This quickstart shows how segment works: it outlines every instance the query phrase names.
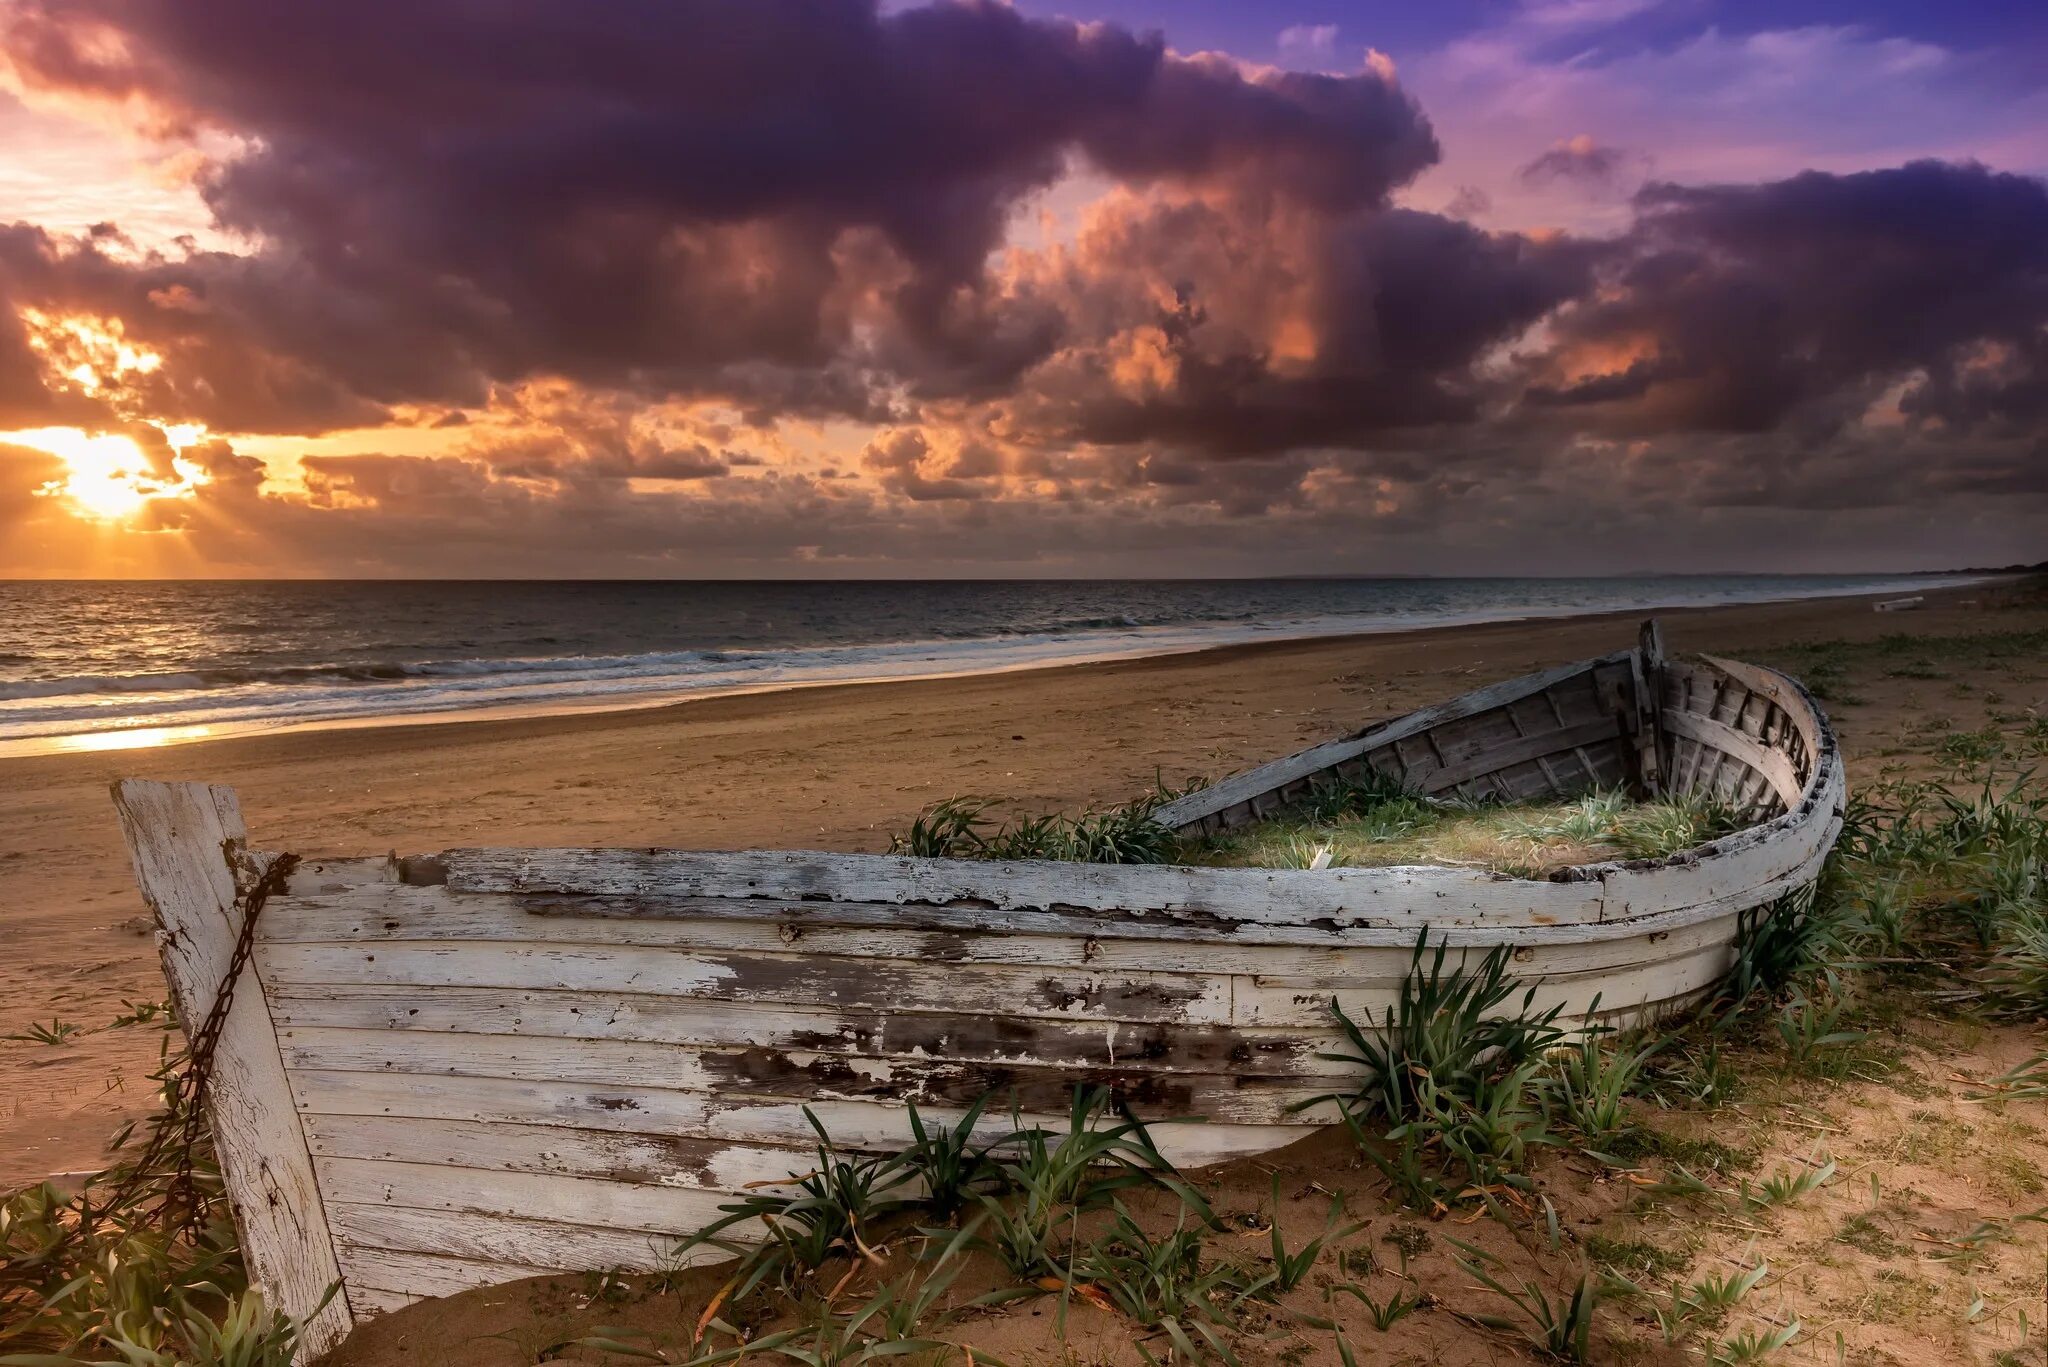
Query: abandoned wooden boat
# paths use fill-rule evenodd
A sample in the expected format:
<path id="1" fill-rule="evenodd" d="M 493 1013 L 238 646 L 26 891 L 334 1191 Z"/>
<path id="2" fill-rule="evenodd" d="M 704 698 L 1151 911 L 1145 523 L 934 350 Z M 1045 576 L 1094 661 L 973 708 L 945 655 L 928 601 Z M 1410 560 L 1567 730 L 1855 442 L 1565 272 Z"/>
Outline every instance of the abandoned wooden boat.
<path id="1" fill-rule="evenodd" d="M 941 1113 L 994 1089 L 1032 1114 L 1057 1115 L 1078 1083 L 1112 1085 L 1146 1119 L 1206 1118 L 1208 1124 L 1158 1127 L 1160 1146 L 1185 1165 L 1280 1147 L 1335 1114 L 1297 1106 L 1333 1086 L 1333 997 L 1357 1020 L 1382 1017 L 1421 933 L 1473 952 L 1511 945 L 1515 972 L 1568 1013 L 1657 1014 L 1699 999 L 1730 966 L 1739 915 L 1813 879 L 1840 826 L 1844 776 L 1826 719 L 1797 682 L 1770 670 L 1717 658 L 1666 661 L 1651 626 L 1637 648 L 1511 680 L 1251 770 L 1165 806 L 1160 818 L 1190 832 L 1225 829 L 1273 810 L 1326 774 L 1378 770 L 1422 792 L 1525 799 L 1623 785 L 1647 793 L 1707 790 L 1754 815 L 1746 829 L 1667 859 L 1578 866 L 1539 881 L 1456 867 L 1257 869 L 981 861 L 806 852 L 639 849 L 460 849 L 418 858 L 307 858 L 260 904 L 215 1061 L 211 1120 L 256 1280 L 277 1306 L 305 1315 L 337 1280 L 344 1292 L 311 1320 L 308 1349 L 329 1345 L 356 1319 L 414 1299 L 553 1270 L 658 1267 L 737 1190 L 808 1168 L 806 1105 L 847 1144 L 893 1147 L 905 1137 L 904 1100 Z M 251 887 L 277 856 L 249 851 L 234 793 L 221 787 L 126 781 L 115 793 L 141 887 L 158 917 L 165 968 L 186 1022 L 203 1019 L 232 966 Z"/>

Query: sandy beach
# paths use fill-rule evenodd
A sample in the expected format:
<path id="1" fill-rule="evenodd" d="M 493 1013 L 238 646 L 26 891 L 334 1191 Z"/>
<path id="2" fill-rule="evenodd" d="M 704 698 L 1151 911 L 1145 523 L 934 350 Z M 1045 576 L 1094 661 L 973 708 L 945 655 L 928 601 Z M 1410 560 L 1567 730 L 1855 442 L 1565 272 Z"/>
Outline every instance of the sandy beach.
<path id="1" fill-rule="evenodd" d="M 238 787 L 256 844 L 304 852 L 411 852 L 474 844 L 651 844 L 703 848 L 774 846 L 873 851 L 929 802 L 959 793 L 1001 796 L 1033 810 L 1130 797 L 1155 783 L 1218 775 L 1489 681 L 1615 648 L 1634 639 L 1634 614 L 1245 646 L 1152 659 L 963 678 L 715 698 L 628 712 L 272 734 L 148 750 L 0 759 L 0 905 L 8 951 L 0 962 L 0 1035 L 57 1019 L 97 1028 L 134 1002 L 164 995 L 147 924 L 117 833 L 106 785 L 123 776 L 213 780 Z M 119 1122 L 148 1110 L 152 1031 L 116 1030 L 85 1035 L 63 1047 L 0 1040 L 0 1187 L 101 1165 L 103 1141 Z M 1844 598 L 1663 613 L 1671 648 L 1785 663 L 1816 641 L 1873 642 L 1895 635 L 1941 638 L 2048 628 L 2048 603 L 2026 585 L 1998 582 L 1935 592 L 1913 613 L 1873 613 L 1869 600 Z M 2048 707 L 2048 660 L 1977 681 L 1967 661 L 1940 677 L 1873 669 L 1855 678 L 1854 696 L 1828 702 L 1851 760 L 1851 782 L 1912 758 L 1910 735 L 1935 709 L 1965 730 L 1993 712 Z"/>

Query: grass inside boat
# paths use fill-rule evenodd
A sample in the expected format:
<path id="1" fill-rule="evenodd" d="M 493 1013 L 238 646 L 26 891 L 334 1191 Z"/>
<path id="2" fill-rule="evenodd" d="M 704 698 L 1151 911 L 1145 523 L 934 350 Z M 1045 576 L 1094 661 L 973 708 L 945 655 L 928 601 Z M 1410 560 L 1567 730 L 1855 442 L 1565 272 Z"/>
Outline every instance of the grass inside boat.
<path id="1" fill-rule="evenodd" d="M 1157 798 L 1114 807 L 1001 821 L 988 815 L 996 804 L 978 799 L 949 799 L 928 809 L 891 847 L 898 852 L 935 857 L 1056 860 L 1099 863 L 1172 863 L 1216 867 L 1290 868 L 1373 867 L 1426 864 L 1482 868 L 1518 877 L 1542 877 L 1562 868 L 1602 861 L 1667 857 L 1748 825 L 1742 811 L 1700 793 L 1640 801 L 1619 790 L 1600 790 L 1569 799 L 1512 803 L 1420 796 L 1378 778 L 1329 781 L 1272 816 L 1225 833 L 1183 836 L 1153 819 Z"/>
<path id="2" fill-rule="evenodd" d="M 1513 876 L 1542 877 L 1558 869 L 1606 860 L 1661 858 L 1704 843 L 1748 825 L 1740 812 L 1699 794 L 1642 802 L 1610 789 L 1572 799 L 1510 804 L 1465 802 L 1400 795 L 1349 804 L 1333 810 L 1319 802 L 1305 804 L 1249 826 L 1190 842 L 1185 862 L 1216 866 L 1280 868 L 1363 867 L 1428 864 L 1484 868 Z"/>

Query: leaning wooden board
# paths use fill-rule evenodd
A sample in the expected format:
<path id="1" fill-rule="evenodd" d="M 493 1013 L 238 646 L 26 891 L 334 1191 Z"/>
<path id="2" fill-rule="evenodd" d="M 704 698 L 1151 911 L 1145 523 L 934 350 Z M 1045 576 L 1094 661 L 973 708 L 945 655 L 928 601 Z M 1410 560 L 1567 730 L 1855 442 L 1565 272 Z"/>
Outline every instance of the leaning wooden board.
<path id="1" fill-rule="evenodd" d="M 1751 827 L 1666 860 L 1586 865 L 1537 882 L 1459 868 L 1269 870 L 982 862 L 809 852 L 545 849 L 459 850 L 405 859 L 307 858 L 260 914 L 223 1048 L 211 1118 L 255 1279 L 275 1305 L 306 1315 L 336 1281 L 343 1293 L 310 1320 L 307 1353 L 331 1347 L 357 1320 L 415 1299 L 556 1270 L 663 1267 L 731 1195 L 809 1167 L 807 1106 L 846 1144 L 891 1147 L 906 1138 L 904 1103 L 953 1117 L 987 1092 L 1050 1124 L 1080 1083 L 1113 1087 L 1184 1166 L 1278 1148 L 1335 1116 L 1313 1099 L 1345 1081 L 1330 1003 L 1363 1021 L 1393 1003 L 1419 932 L 1471 956 L 1510 946 L 1516 973 L 1572 1018 L 1651 1019 L 1710 993 L 1730 964 L 1739 915 L 1814 878 L 1841 825 L 1844 776 L 1825 718 L 1795 681 L 1726 660 L 1667 661 L 1651 632 L 1637 649 L 1503 683 L 1227 779 L 1164 810 L 1185 831 L 1221 830 L 1275 809 L 1325 776 L 1378 769 L 1424 791 L 1528 799 L 1626 783 L 1642 791 L 1706 790 L 1754 814 Z M 218 787 L 126 782 L 116 800 L 183 1019 L 203 1018 L 236 942 L 238 900 L 273 856 L 248 851 L 234 793 Z"/>

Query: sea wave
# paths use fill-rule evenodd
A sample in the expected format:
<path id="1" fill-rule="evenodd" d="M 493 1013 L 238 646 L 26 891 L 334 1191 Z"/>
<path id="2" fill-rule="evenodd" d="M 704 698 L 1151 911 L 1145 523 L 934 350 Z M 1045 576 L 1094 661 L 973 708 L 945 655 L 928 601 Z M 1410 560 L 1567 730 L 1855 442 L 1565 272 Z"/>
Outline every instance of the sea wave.
<path id="1" fill-rule="evenodd" d="M 543 657 L 313 664 L 267 667 L 243 667 L 129 674 L 96 674 L 0 683 L 0 701 L 100 694 L 140 694 L 256 687 L 329 686 L 340 684 L 387 684 L 411 679 L 552 673 L 571 668 L 597 674 L 684 666 L 695 661 L 731 659 L 731 652 L 689 651 L 613 657 Z"/>
<path id="2" fill-rule="evenodd" d="M 960 631 L 906 614 L 905 621 L 932 635 L 918 639 L 658 650 L 638 653 L 547 653 L 411 658 L 385 653 L 395 642 L 357 640 L 360 658 L 237 663 L 123 672 L 73 672 L 57 677 L 0 677 L 0 753 L 54 738 L 159 727 L 207 728 L 212 734 L 267 726 L 359 721 L 510 708 L 549 711 L 628 705 L 710 693 L 1005 670 L 1057 663 L 1124 658 L 1257 640 L 1345 634 L 1705 602 L 1726 602 L 1889 588 L 1883 580 L 1837 585 L 1747 583 L 1604 585 L 1597 596 L 1525 588 L 1523 596 L 1467 593 L 1460 602 L 1427 585 L 1384 595 L 1373 611 L 1287 615 L 1185 605 L 1174 611 L 1050 614 L 1037 621 L 1010 620 L 1006 630 Z M 530 648 L 551 640 L 543 629 L 498 637 Z M 770 630 L 757 617 L 748 629 Z M 442 647 L 468 644 L 448 636 Z"/>
<path id="3" fill-rule="evenodd" d="M 1142 614 L 1061 618 L 1027 631 L 965 631 L 940 637 L 863 646 L 825 645 L 762 650 L 702 649 L 619 655 L 579 655 L 303 663 L 273 666 L 246 666 L 119 674 L 84 674 L 0 683 L 0 702 L 85 695 L 153 694 L 265 687 L 376 685 L 424 679 L 575 673 L 590 678 L 687 670 L 699 665 L 786 659 L 858 651 L 882 652 L 1016 643 L 1183 626 L 1189 629 L 1252 620 L 1246 613 Z"/>
<path id="4" fill-rule="evenodd" d="M 991 669 L 1059 657 L 1133 653 L 1199 644 L 1203 631 L 1168 632 L 1165 641 L 1130 629 L 1099 632 L 1079 646 L 1071 635 L 1047 633 L 951 642 L 930 640 L 863 646 L 822 646 L 761 650 L 689 650 L 626 655 L 434 660 L 85 676 L 0 684 L 0 737 L 61 732 L 79 724 L 122 717 L 128 725 L 160 725 L 175 721 L 272 719 L 291 720 L 434 711 L 652 691 L 695 691 Z"/>

